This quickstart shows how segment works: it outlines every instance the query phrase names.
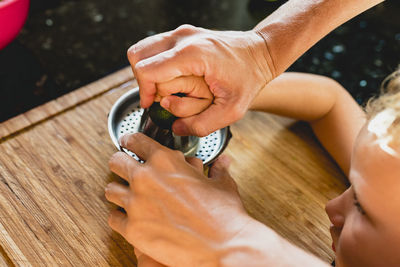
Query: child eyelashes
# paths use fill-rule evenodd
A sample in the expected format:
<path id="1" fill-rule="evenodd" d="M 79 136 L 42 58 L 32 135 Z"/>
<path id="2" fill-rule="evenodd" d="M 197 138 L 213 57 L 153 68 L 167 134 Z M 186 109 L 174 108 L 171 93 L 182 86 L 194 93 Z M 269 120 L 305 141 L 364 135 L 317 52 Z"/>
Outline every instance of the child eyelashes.
<path id="1" fill-rule="evenodd" d="M 359 212 L 363 215 L 365 215 L 365 212 L 360 203 L 356 200 L 355 199 L 354 204 L 356 207 L 358 211 Z"/>
<path id="2" fill-rule="evenodd" d="M 354 203 L 353 201 L 354 207 L 355 205 L 358 211 L 359 212 L 363 215 L 365 215 L 366 214 L 364 209 L 362 207 L 357 198 L 357 196 L 355 192 L 354 193 L 353 198 L 354 196 Z"/>

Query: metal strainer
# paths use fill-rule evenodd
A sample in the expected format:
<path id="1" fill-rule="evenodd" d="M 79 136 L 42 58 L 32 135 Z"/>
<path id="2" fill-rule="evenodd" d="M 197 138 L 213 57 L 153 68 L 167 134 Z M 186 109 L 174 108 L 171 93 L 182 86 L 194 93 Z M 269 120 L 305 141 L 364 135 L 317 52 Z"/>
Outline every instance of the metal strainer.
<path id="1" fill-rule="evenodd" d="M 116 101 L 112 107 L 108 116 L 108 128 L 110 136 L 115 146 L 119 149 L 127 153 L 139 161 L 142 162 L 135 154 L 128 150 L 120 147 L 118 141 L 121 136 L 132 133 L 143 132 L 143 120 L 145 120 L 146 114 L 144 115 L 145 110 L 140 107 L 139 88 L 136 87 L 123 95 Z M 182 138 L 174 135 L 175 148 L 181 150 L 185 156 L 194 156 L 202 160 L 204 165 L 208 166 L 222 153 L 232 136 L 228 126 L 222 129 L 216 131 L 205 137 L 188 137 L 190 141 L 190 147 L 184 146 L 182 144 Z"/>

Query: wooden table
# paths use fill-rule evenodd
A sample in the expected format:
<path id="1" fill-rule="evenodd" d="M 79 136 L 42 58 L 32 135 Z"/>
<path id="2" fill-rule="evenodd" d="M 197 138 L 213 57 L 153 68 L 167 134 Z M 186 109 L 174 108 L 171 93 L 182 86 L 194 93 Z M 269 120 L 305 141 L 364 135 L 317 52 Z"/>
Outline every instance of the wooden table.
<path id="1" fill-rule="evenodd" d="M 110 108 L 120 95 L 137 85 L 128 67 L 127 68 L 0 124 L 0 266 L 134 266 L 136 261 L 131 246 L 120 236 L 107 226 L 108 212 L 115 207 L 107 202 L 104 196 L 104 186 L 117 178 L 108 169 L 108 159 L 116 150 L 109 137 L 106 120 Z M 243 201 L 250 214 L 275 230 L 293 243 L 330 262 L 333 256 L 330 246 L 331 242 L 328 230 L 329 222 L 324 210 L 325 203 L 344 190 L 343 176 L 324 150 L 318 145 L 306 124 L 270 115 L 250 111 L 243 119 L 232 126 L 233 138 L 226 151 L 233 159 L 230 171 L 238 184 Z"/>

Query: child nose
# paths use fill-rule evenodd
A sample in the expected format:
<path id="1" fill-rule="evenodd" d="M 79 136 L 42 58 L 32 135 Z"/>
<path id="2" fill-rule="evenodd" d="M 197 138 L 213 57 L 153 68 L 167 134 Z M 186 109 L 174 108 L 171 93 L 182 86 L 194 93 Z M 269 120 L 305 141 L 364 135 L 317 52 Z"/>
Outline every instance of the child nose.
<path id="1" fill-rule="evenodd" d="M 325 209 L 332 224 L 336 227 L 342 228 L 344 224 L 345 220 L 345 207 L 343 199 L 343 194 L 329 201 L 326 205 Z"/>

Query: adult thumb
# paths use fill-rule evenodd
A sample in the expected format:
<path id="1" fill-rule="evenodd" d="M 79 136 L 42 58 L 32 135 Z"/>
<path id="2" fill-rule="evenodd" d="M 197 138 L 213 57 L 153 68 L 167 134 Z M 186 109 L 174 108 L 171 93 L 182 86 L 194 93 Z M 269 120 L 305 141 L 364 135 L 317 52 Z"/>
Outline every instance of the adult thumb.
<path id="1" fill-rule="evenodd" d="M 173 114 L 177 117 L 189 117 L 200 113 L 209 107 L 212 103 L 212 99 L 201 98 L 189 97 L 181 97 L 173 95 L 167 96 L 162 98 L 160 102 L 161 106 Z"/>
<path id="2" fill-rule="evenodd" d="M 160 99 L 160 105 L 178 117 L 187 117 L 195 115 L 202 112 L 212 104 L 214 97 L 203 77 L 195 76 L 183 76 L 170 80 L 170 81 L 157 84 L 157 94 Z M 184 96 L 178 96 L 177 94 L 180 94 Z"/>
<path id="3" fill-rule="evenodd" d="M 189 135 L 203 137 L 208 135 L 217 130 L 227 126 L 233 122 L 234 122 L 235 117 L 231 117 L 232 113 L 228 105 L 217 103 L 213 103 L 204 110 L 204 111 L 196 115 L 188 117 L 183 117 L 176 120 L 172 126 L 172 129 L 174 133 L 181 136 L 185 136 Z"/>
<path id="4" fill-rule="evenodd" d="M 213 179 L 217 179 L 221 182 L 222 182 L 224 188 L 227 189 L 229 188 L 232 189 L 238 193 L 238 188 L 236 183 L 229 173 L 228 169 L 231 162 L 231 158 L 226 155 L 221 155 L 212 165 L 209 171 L 209 178 Z"/>
<path id="5" fill-rule="evenodd" d="M 230 176 L 228 170 L 231 160 L 229 156 L 225 155 L 220 155 L 212 165 L 210 168 L 209 173 L 209 178 L 213 178 L 216 179 L 228 176 Z"/>

